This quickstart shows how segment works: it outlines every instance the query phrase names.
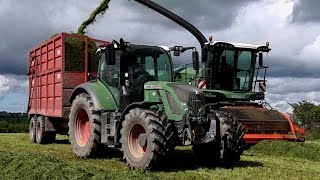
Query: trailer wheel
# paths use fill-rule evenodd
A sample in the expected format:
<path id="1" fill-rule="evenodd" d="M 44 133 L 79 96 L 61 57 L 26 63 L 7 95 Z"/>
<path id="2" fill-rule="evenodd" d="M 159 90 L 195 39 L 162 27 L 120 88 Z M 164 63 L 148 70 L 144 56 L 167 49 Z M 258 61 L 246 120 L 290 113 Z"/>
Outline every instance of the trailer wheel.
<path id="1" fill-rule="evenodd" d="M 120 142 L 122 143 L 122 150 L 124 154 L 124 158 L 131 169 L 141 168 L 146 170 L 153 169 L 159 166 L 160 162 L 168 152 L 166 146 L 168 139 L 165 134 L 171 134 L 165 132 L 166 128 L 165 128 L 160 120 L 159 116 L 155 113 L 151 111 L 136 108 L 131 110 L 125 117 L 125 119 L 122 123 L 121 136 Z"/>
<path id="2" fill-rule="evenodd" d="M 83 93 L 76 96 L 72 104 L 70 111 L 68 126 L 69 126 L 69 132 L 68 132 L 72 149 L 76 156 L 83 158 L 93 157 L 97 156 L 98 150 L 101 145 L 100 143 L 101 137 L 101 125 L 100 114 L 94 109 L 94 105 L 92 100 L 89 95 Z"/>
<path id="3" fill-rule="evenodd" d="M 44 144 L 48 142 L 46 140 L 47 136 L 46 138 L 45 125 L 45 118 L 43 116 L 39 116 L 37 119 L 36 124 L 36 142 L 39 144 Z"/>
<path id="4" fill-rule="evenodd" d="M 30 140 L 32 143 L 36 143 L 36 129 L 37 119 L 35 116 L 30 119 L 29 130 L 29 134 Z"/>
<path id="5" fill-rule="evenodd" d="M 228 168 L 230 168 L 234 167 L 236 163 L 240 160 L 240 155 L 243 153 L 243 149 L 244 143 L 242 140 L 243 132 L 241 126 L 241 125 L 237 120 L 237 119 L 232 116 L 228 113 L 220 111 L 216 111 L 216 115 L 219 120 L 220 140 L 220 158 L 222 165 Z"/>

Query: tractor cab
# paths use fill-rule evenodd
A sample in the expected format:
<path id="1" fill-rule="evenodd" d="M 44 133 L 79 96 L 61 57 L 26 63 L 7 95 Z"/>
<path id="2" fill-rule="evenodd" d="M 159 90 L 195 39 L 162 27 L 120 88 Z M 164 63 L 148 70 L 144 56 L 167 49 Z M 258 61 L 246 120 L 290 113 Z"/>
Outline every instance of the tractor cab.
<path id="1" fill-rule="evenodd" d="M 114 96 L 120 95 L 118 99 L 119 100 L 118 104 L 123 108 L 133 102 L 139 102 L 144 100 L 144 83 L 151 81 L 162 81 L 171 82 L 173 81 L 172 74 L 172 63 L 170 54 L 163 47 L 143 45 L 135 45 L 121 40 L 120 43 L 114 41 L 114 42 L 106 47 L 101 55 L 99 69 L 99 79 L 112 90 Z"/>

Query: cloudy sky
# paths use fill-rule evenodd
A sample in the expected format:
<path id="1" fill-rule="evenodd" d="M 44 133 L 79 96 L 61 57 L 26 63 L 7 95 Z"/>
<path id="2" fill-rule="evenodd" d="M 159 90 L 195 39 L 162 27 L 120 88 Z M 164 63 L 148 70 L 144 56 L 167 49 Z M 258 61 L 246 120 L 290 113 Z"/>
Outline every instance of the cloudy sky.
<path id="1" fill-rule="evenodd" d="M 320 103 L 320 85 L 319 81 L 320 75 L 320 33 L 320 1 L 316 0 L 201 0 L 194 1 L 175 0 L 154 0 L 189 21 L 201 30 L 205 36 L 212 35 L 215 40 L 233 41 L 257 44 L 263 44 L 269 40 L 272 50 L 265 59 L 265 63 L 269 66 L 267 88 L 267 99 L 270 104 L 283 111 L 290 111 L 288 104 L 304 100 L 312 101 L 316 103 Z M 75 32 L 80 24 L 100 2 L 99 0 L 57 0 L 53 1 L 45 0 L 0 0 L 0 111 L 21 111 L 22 108 L 26 109 L 28 94 L 28 86 L 26 73 L 29 49 L 57 32 Z M 174 45 L 199 46 L 197 40 L 188 32 L 165 18 L 137 3 L 133 0 L 112 0 L 109 9 L 104 16 L 98 18 L 96 22 L 87 29 L 88 35 L 95 38 L 108 40 L 124 38 L 128 41 L 135 43 L 163 45 Z"/>

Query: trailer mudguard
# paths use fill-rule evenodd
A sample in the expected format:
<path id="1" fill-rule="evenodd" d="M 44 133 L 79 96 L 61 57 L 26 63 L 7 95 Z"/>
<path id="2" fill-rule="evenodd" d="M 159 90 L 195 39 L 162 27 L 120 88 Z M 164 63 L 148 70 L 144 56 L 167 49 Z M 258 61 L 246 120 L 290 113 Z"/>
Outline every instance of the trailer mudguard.
<path id="1" fill-rule="evenodd" d="M 92 99 L 94 103 L 95 108 L 98 110 L 105 110 L 112 111 L 116 110 L 119 105 L 119 90 L 115 88 L 105 86 L 101 81 L 100 83 L 98 79 L 97 81 L 93 81 L 81 84 L 74 89 L 70 98 L 70 104 L 74 100 L 76 96 L 82 93 L 86 93 L 91 96 Z"/>

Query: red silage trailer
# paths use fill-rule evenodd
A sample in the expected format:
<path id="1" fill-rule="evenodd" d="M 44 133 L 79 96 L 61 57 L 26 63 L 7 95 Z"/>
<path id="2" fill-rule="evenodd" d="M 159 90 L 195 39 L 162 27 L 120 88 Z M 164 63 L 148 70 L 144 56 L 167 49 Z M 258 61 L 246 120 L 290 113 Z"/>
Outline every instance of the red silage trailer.
<path id="1" fill-rule="evenodd" d="M 29 82 L 29 89 L 28 112 L 29 118 L 31 122 L 29 127 L 37 127 L 36 132 L 30 131 L 31 140 L 38 143 L 42 143 L 54 140 L 56 133 L 66 134 L 68 127 L 67 125 L 69 112 L 71 104 L 69 101 L 73 89 L 80 84 L 89 81 L 89 74 L 96 76 L 98 68 L 98 61 L 95 52 L 99 46 L 105 46 L 109 42 L 90 38 L 86 36 L 78 35 L 74 34 L 60 33 L 47 40 L 31 49 L 29 53 L 29 66 L 28 70 Z"/>

